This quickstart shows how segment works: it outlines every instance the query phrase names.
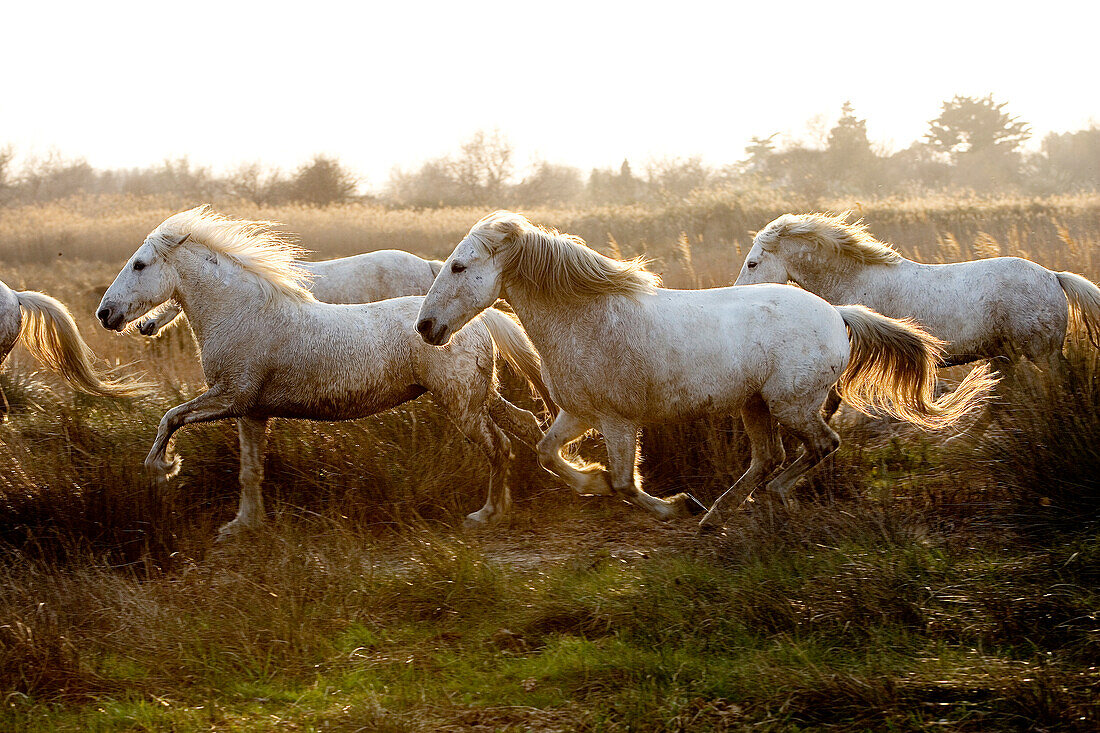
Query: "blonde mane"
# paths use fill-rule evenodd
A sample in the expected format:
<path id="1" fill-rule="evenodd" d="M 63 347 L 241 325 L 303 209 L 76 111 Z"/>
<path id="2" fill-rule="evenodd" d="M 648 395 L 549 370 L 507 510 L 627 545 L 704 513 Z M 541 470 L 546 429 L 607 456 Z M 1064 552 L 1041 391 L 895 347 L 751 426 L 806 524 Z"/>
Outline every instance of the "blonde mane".
<path id="1" fill-rule="evenodd" d="M 506 211 L 498 211 L 481 219 L 468 233 L 492 255 L 501 257 L 503 275 L 507 283 L 518 284 L 541 294 L 568 299 L 575 299 L 603 295 L 622 295 L 633 298 L 652 293 L 660 283 L 660 276 L 645 269 L 648 260 L 641 257 L 623 261 L 606 257 L 587 246 L 583 239 L 532 224 L 523 215 Z"/>
<path id="2" fill-rule="evenodd" d="M 786 214 L 774 220 L 756 235 L 755 242 L 767 249 L 782 238 L 803 239 L 831 253 L 852 259 L 863 264 L 895 264 L 903 258 L 891 245 L 875 239 L 869 232 L 862 218 L 850 224 L 846 221 L 852 212 L 844 212 L 838 215 L 820 213 L 802 214 Z"/>
<path id="3" fill-rule="evenodd" d="M 282 296 L 301 301 L 316 300 L 307 287 L 313 276 L 297 262 L 310 252 L 298 245 L 291 234 L 272 230 L 279 223 L 270 221 L 234 219 L 215 212 L 206 204 L 171 216 L 153 231 L 146 240 L 151 243 L 158 255 L 163 255 L 186 240 L 191 241 L 227 258 L 239 265 L 243 271 L 254 278 L 267 298 Z"/>

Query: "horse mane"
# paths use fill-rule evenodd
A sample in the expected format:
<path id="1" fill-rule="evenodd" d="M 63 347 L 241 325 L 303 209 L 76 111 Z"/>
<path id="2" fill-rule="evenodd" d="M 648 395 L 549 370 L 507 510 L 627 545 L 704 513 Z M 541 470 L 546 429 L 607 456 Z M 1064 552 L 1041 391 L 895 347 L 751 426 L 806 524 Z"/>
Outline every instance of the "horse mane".
<path id="1" fill-rule="evenodd" d="M 490 255 L 502 257 L 502 272 L 506 282 L 519 284 L 541 294 L 570 300 L 603 295 L 621 295 L 633 298 L 653 292 L 660 283 L 660 276 L 645 269 L 648 261 L 644 256 L 622 261 L 607 257 L 590 248 L 580 237 L 560 233 L 556 230 L 534 225 L 526 217 L 514 212 L 496 211 L 477 222 L 467 235 L 483 246 Z"/>
<path id="2" fill-rule="evenodd" d="M 308 287 L 313 276 L 297 262 L 310 252 L 297 244 L 293 235 L 273 230 L 277 222 L 258 220 L 234 219 L 213 211 L 208 204 L 170 216 L 148 236 L 147 241 L 151 243 L 159 256 L 188 240 L 227 257 L 241 267 L 243 271 L 254 278 L 267 298 L 282 296 L 301 301 L 315 301 Z"/>
<path id="3" fill-rule="evenodd" d="M 824 213 L 796 214 L 786 214 L 775 219 L 756 235 L 755 241 L 767 250 L 769 245 L 776 243 L 782 238 L 792 238 L 805 240 L 829 252 L 855 260 L 863 264 L 895 264 L 903 258 L 891 245 L 873 238 L 863 218 L 848 224 L 849 211 L 836 215 Z"/>

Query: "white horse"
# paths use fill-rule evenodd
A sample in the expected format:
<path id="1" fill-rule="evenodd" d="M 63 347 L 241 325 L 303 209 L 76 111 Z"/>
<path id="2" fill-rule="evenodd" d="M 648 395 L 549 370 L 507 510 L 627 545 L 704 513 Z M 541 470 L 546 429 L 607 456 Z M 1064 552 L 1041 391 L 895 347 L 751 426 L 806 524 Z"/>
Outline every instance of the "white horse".
<path id="1" fill-rule="evenodd" d="M 165 413 L 145 464 L 164 479 L 178 471 L 179 459 L 169 455 L 169 439 L 183 425 L 226 418 L 237 418 L 241 445 L 241 497 L 238 515 L 220 530 L 221 539 L 264 522 L 261 488 L 267 422 L 271 417 L 340 420 L 366 417 L 431 391 L 462 432 L 488 455 L 491 466 L 488 498 L 483 508 L 467 517 L 468 526 L 484 526 L 502 518 L 511 504 L 508 475 L 512 452 L 505 430 L 533 446 L 543 436 L 534 415 L 507 402 L 496 389 L 494 341 L 487 324 L 502 336 L 496 344 L 514 367 L 539 384 L 539 359 L 519 325 L 499 311 L 492 311 L 466 337 L 443 351 L 426 346 L 413 330 L 422 297 L 406 297 L 359 305 L 337 305 L 318 302 L 305 286 L 308 275 L 294 259 L 305 252 L 264 222 L 233 220 L 200 207 L 171 216 L 146 238 L 104 295 L 96 315 L 106 328 L 117 331 L 169 298 L 180 304 L 197 339 L 208 388 L 202 395 Z"/>
<path id="2" fill-rule="evenodd" d="M 120 378 L 98 372 L 94 364 L 96 357 L 81 336 L 78 328 L 66 306 L 52 297 L 36 291 L 15 291 L 0 281 L 0 362 L 4 361 L 19 340 L 35 358 L 60 375 L 74 388 L 89 394 L 111 397 L 137 396 L 148 392 L 147 386 L 132 378 Z M 9 408 L 6 398 L 0 389 L 0 420 Z"/>
<path id="3" fill-rule="evenodd" d="M 322 302 L 338 304 L 366 303 L 396 297 L 425 294 L 438 273 L 442 262 L 425 260 L 411 253 L 398 250 L 381 250 L 352 256 L 317 262 L 301 261 L 299 266 L 313 277 L 307 285 L 315 297 Z M 172 323 L 183 312 L 179 304 L 170 301 L 136 324 L 137 331 L 146 336 L 155 336 Z"/>
<path id="4" fill-rule="evenodd" d="M 453 251 L 423 302 L 417 328 L 427 342 L 439 345 L 461 336 L 463 325 L 502 296 L 509 302 L 541 354 L 544 379 L 561 411 L 537 448 L 541 464 L 582 494 L 616 495 L 664 519 L 699 510 L 698 502 L 683 494 L 666 501 L 644 493 L 636 478 L 637 435 L 643 425 L 740 410 L 751 442 L 752 464 L 736 484 L 718 499 L 703 520 L 704 527 L 718 525 L 727 509 L 736 507 L 785 460 L 777 426 L 783 425 L 803 443 L 806 451 L 766 486 L 783 500 L 796 480 L 839 446 L 839 437 L 822 419 L 818 409 L 834 384 L 857 409 L 880 409 L 932 430 L 950 425 L 982 400 L 994 383 L 983 368 L 974 370 L 953 394 L 932 400 L 939 342 L 911 324 L 890 319 L 859 306 L 836 308 L 804 290 L 785 285 L 686 291 L 659 289 L 657 276 L 645 270 L 641 261 L 616 261 L 591 250 L 579 238 L 536 227 L 518 214 L 498 211 L 479 221 Z M 605 437 L 610 468 L 566 462 L 560 450 L 591 428 L 597 428 Z"/>
<path id="5" fill-rule="evenodd" d="M 1056 377 L 1065 377 L 1066 366 L 1062 348 L 1071 318 L 1080 322 L 1095 344 L 1100 338 L 1100 288 L 1078 274 L 1051 271 L 1029 260 L 1013 257 L 1000 257 L 953 264 L 925 264 L 908 260 L 887 244 L 874 239 L 863 222 L 847 223 L 848 213 L 837 216 L 814 214 L 780 216 L 757 233 L 735 284 L 792 282 L 836 305 L 858 303 L 890 317 L 913 319 L 931 334 L 946 342 L 942 365 L 954 365 L 1002 357 L 1001 376 L 1010 376 L 1022 357 L 1047 366 Z M 979 434 L 992 416 L 988 410 L 971 429 Z M 826 405 L 827 420 L 841 401 L 834 393 Z"/>

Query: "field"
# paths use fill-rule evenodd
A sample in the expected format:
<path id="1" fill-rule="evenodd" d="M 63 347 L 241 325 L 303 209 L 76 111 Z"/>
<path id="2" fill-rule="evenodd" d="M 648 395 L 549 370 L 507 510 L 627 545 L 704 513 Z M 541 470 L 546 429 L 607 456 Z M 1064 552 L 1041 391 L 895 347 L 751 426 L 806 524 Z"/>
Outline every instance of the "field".
<path id="1" fill-rule="evenodd" d="M 92 348 L 115 365 L 144 371 L 159 387 L 153 397 L 116 402 L 74 394 L 18 348 L 0 376 L 11 409 L 0 439 L 0 730 L 946 730 L 1096 730 L 1100 721 L 1100 357 L 1086 341 L 1069 340 L 1073 379 L 1054 386 L 1037 370 L 1020 369 L 1002 418 L 980 440 L 956 442 L 842 411 L 836 420 L 844 446 L 797 490 L 797 509 L 758 501 L 719 537 L 697 537 L 691 522 L 658 525 L 624 504 L 574 497 L 518 447 L 517 510 L 508 527 L 464 535 L 460 520 L 485 498 L 486 465 L 427 398 L 364 421 L 336 424 L 279 421 L 272 425 L 265 481 L 272 531 L 215 547 L 214 532 L 236 509 L 238 448 L 233 424 L 186 427 L 176 438 L 183 472 L 161 492 L 140 467 L 164 410 L 201 392 L 202 377 L 185 327 L 153 340 L 108 334 L 91 314 L 117 270 L 155 225 L 190 202 L 165 199 L 90 198 L 0 210 L 0 278 L 16 289 L 40 289 L 69 304 Z M 705 287 L 733 282 L 752 232 L 785 211 L 853 209 L 906 255 L 933 263 L 1012 253 L 1100 281 L 1100 197 L 799 201 L 764 193 L 709 192 L 665 204 L 526 212 L 535 221 L 581 235 L 606 254 L 648 256 L 671 287 Z M 367 205 L 265 209 L 225 202 L 226 214 L 283 221 L 319 259 L 390 247 L 443 258 L 484 210 L 399 210 Z M 689 490 L 708 504 L 745 469 L 747 448 L 736 419 L 664 427 L 644 433 L 641 471 L 654 494 Z M 509 398 L 533 406 L 516 378 L 504 377 Z M 586 437 L 580 452 L 598 458 L 600 441 Z"/>

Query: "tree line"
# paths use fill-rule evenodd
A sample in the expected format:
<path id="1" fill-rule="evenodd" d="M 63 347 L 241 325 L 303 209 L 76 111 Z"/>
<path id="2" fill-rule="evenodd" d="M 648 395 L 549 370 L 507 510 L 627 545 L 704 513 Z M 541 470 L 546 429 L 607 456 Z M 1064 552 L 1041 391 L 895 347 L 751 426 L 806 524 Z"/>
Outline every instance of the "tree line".
<path id="1" fill-rule="evenodd" d="M 1045 136 L 1038 151 L 1028 152 L 1021 147 L 1031 136 L 1030 125 L 1006 111 L 1006 104 L 989 97 L 957 96 L 943 103 L 922 139 L 895 153 L 879 149 L 868 140 L 866 123 L 846 101 L 833 125 L 815 140 L 784 138 L 779 132 L 751 138 L 743 159 L 721 166 L 706 166 L 699 158 L 650 160 L 638 171 L 627 159 L 617 168 L 596 168 L 586 173 L 573 166 L 538 160 L 520 174 L 513 145 L 499 132 L 477 132 L 453 154 L 429 160 L 412 169 L 395 168 L 378 194 L 362 195 L 360 180 L 335 157 L 317 155 L 290 173 L 249 162 L 219 176 L 183 157 L 140 169 L 96 170 L 83 160 L 68 160 L 56 154 L 28 160 L 16 171 L 14 148 L 0 148 L 0 204 L 36 202 L 83 194 L 173 195 L 190 200 L 235 198 L 263 205 L 294 203 L 319 206 L 365 199 L 405 207 L 533 205 L 618 204 L 662 200 L 709 188 L 772 189 L 812 199 L 832 195 L 907 195 L 936 190 L 1013 191 L 1036 195 L 1100 189 L 1100 126 Z"/>

